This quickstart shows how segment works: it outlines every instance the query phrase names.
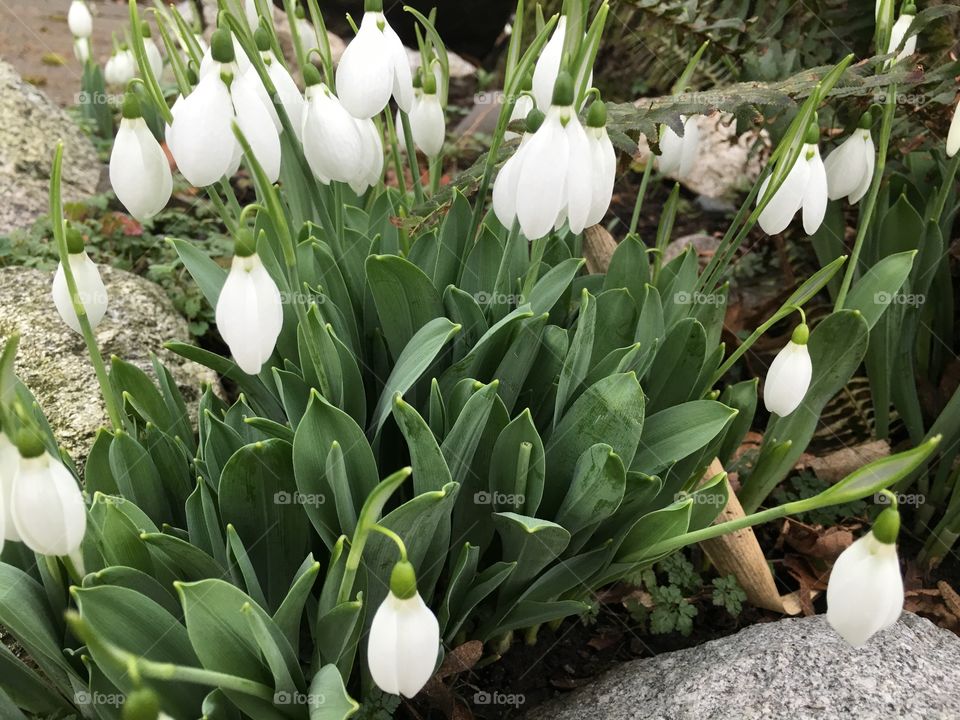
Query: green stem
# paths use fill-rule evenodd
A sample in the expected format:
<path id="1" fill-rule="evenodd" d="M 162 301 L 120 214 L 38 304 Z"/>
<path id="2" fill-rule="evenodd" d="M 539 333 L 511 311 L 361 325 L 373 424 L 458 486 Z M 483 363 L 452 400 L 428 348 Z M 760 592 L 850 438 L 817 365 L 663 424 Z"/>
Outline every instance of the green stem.
<path id="1" fill-rule="evenodd" d="M 931 216 L 931 220 L 939 223 L 948 197 L 953 186 L 960 162 L 960 151 L 951 158 L 944 178 L 936 199 Z"/>
<path id="2" fill-rule="evenodd" d="M 653 158 L 651 157 L 645 167 L 637 195 L 629 228 L 629 234 L 636 234 L 640 216 L 647 188 L 653 169 Z"/>
<path id="3" fill-rule="evenodd" d="M 406 545 L 400 536 L 390 529 L 378 524 L 374 524 L 370 526 L 370 530 L 375 531 L 387 537 L 394 542 L 398 549 L 401 562 L 407 562 L 408 558 Z"/>
<path id="4" fill-rule="evenodd" d="M 523 302 L 528 298 L 539 276 L 539 271 L 545 251 L 548 235 L 532 241 L 530 265 L 526 274 L 521 294 Z M 513 226 L 517 225 L 516 219 Z"/>
<path id="5" fill-rule="evenodd" d="M 57 144 L 54 156 L 51 177 L 50 200 L 50 214 L 54 237 L 72 304 L 80 326 L 82 335 L 102 393 L 107 413 L 114 430 L 124 429 L 124 416 L 115 394 L 94 334 L 85 310 L 69 260 L 69 254 L 64 227 L 61 193 L 62 160 L 64 147 L 62 141 Z"/>
<path id="6" fill-rule="evenodd" d="M 429 186 L 431 197 L 439 191 L 442 174 L 443 159 L 442 152 L 434 157 L 429 159 L 429 171 L 430 181 Z"/>
<path id="7" fill-rule="evenodd" d="M 400 115 L 406 149 L 412 177 L 415 202 L 419 206 L 424 200 L 424 196 L 418 159 L 408 114 L 401 110 Z"/>
<path id="8" fill-rule="evenodd" d="M 883 177 L 892 126 L 892 122 L 896 107 L 895 100 L 897 92 L 897 84 L 892 84 L 888 89 L 883 113 L 877 157 L 869 191 L 860 215 L 857 233 L 852 251 L 834 305 L 834 312 L 842 310 L 855 274 L 858 270 L 859 257 L 874 214 L 880 187 Z"/>
<path id="9" fill-rule="evenodd" d="M 391 153 L 393 160 L 398 187 L 402 195 L 405 196 L 407 191 L 405 178 L 397 134 L 393 118 L 388 108 L 385 112 L 388 139 L 391 149 Z"/>

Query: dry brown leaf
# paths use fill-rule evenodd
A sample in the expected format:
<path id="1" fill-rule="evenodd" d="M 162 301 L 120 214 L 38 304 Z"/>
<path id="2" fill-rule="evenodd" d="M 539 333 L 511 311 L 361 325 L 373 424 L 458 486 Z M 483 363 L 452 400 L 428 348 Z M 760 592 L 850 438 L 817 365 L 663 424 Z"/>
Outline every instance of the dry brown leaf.
<path id="1" fill-rule="evenodd" d="M 796 465 L 797 469 L 808 469 L 813 471 L 819 479 L 829 483 L 835 483 L 861 467 L 890 454 L 890 446 L 886 440 L 876 440 L 845 448 L 829 453 L 821 457 L 808 454 L 801 455 Z"/>
<path id="2" fill-rule="evenodd" d="M 583 237 L 582 253 L 586 261 L 587 270 L 591 274 L 601 274 L 607 272 L 613 254 L 617 247 L 617 243 L 609 232 L 602 226 L 598 224 L 585 229 Z"/>
<path id="3" fill-rule="evenodd" d="M 781 534 L 781 539 L 794 550 L 806 556 L 814 558 L 833 561 L 838 557 L 840 553 L 852 544 L 854 536 L 850 529 L 842 527 L 827 527 L 806 525 L 793 519 L 786 519 Z"/>

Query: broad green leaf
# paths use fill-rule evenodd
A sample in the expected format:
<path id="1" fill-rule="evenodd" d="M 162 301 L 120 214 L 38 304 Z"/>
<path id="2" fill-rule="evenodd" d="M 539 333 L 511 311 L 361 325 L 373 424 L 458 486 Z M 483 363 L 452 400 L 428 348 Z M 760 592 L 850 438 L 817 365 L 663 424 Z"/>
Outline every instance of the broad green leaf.
<path id="1" fill-rule="evenodd" d="M 651 475 L 698 450 L 718 435 L 738 412 L 718 402 L 709 400 L 695 400 L 667 408 L 646 418 L 638 449 L 631 467 Z"/>
<path id="2" fill-rule="evenodd" d="M 516 567 L 507 580 L 501 587 L 499 596 L 502 602 L 508 602 L 521 592 L 526 584 L 551 563 L 558 561 L 570 540 L 570 533 L 558 524 L 546 520 L 524 516 L 509 512 L 494 514 L 493 521 L 500 535 L 503 547 L 503 561 L 516 563 Z"/>
<path id="3" fill-rule="evenodd" d="M 872 329 L 891 302 L 899 302 L 898 295 L 912 268 L 916 252 L 912 250 L 887 256 L 872 267 L 855 283 L 845 303 L 847 309 L 860 311 L 867 323 L 868 329 Z"/>
<path id="4" fill-rule="evenodd" d="M 309 691 L 309 704 L 310 720 L 345 720 L 356 713 L 361 706 L 347 694 L 342 676 L 335 665 L 326 665 L 319 670 L 311 681 Z"/>
<path id="5" fill-rule="evenodd" d="M 639 519 L 625 536 L 617 552 L 616 561 L 648 565 L 657 559 L 657 555 L 651 555 L 649 551 L 656 544 L 687 532 L 691 518 L 693 501 L 688 498 L 673 503 L 667 507 L 650 513 Z"/>
<path id="6" fill-rule="evenodd" d="M 393 358 L 398 358 L 419 330 L 429 323 L 444 315 L 443 301 L 430 279 L 418 267 L 398 256 L 382 255 L 371 255 L 366 261 L 367 284 L 373 296 L 382 329 Z"/>

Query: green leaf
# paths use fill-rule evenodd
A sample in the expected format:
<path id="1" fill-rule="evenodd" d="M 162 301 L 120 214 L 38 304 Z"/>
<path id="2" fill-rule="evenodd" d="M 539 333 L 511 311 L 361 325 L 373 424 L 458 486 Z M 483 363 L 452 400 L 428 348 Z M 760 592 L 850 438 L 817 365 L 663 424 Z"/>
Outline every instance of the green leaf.
<path id="1" fill-rule="evenodd" d="M 652 475 L 701 448 L 718 435 L 738 412 L 718 402 L 709 400 L 695 400 L 667 408 L 646 418 L 638 450 L 631 467 Z"/>
<path id="2" fill-rule="evenodd" d="M 550 564 L 558 560 L 570 541 L 570 533 L 558 524 L 546 520 L 508 513 L 494 513 L 493 520 L 503 543 L 503 559 L 507 562 L 517 563 L 515 569 L 500 589 L 501 602 L 506 602 L 518 595 L 522 591 L 526 584 Z"/>
<path id="3" fill-rule="evenodd" d="M 440 489 L 453 480 L 450 470 L 434 435 L 425 421 L 413 407 L 397 395 L 393 408 L 393 415 L 406 441 L 410 453 L 413 476 L 414 494 L 419 495 L 425 492 Z"/>
<path id="4" fill-rule="evenodd" d="M 545 478 L 545 462 L 544 447 L 529 410 L 525 409 L 521 414 L 507 425 L 499 434 L 493 448 L 490 465 L 490 491 L 495 510 L 511 510 L 530 516 L 535 516 L 543 494 Z M 513 498 L 512 507 L 502 506 L 499 502 Z"/>
<path id="5" fill-rule="evenodd" d="M 593 352 L 597 302 L 587 291 L 582 290 L 580 312 L 577 328 L 562 367 L 559 380 L 553 419 L 554 427 L 559 422 L 570 400 L 574 398 L 589 369 L 591 357 Z"/>
<path id="6" fill-rule="evenodd" d="M 693 501 L 688 498 L 673 503 L 667 507 L 650 513 L 640 518 L 625 536 L 617 552 L 616 561 L 648 565 L 658 559 L 657 555 L 650 553 L 650 549 L 659 543 L 687 532 L 691 517 Z"/>
<path id="7" fill-rule="evenodd" d="M 309 691 L 309 703 L 310 720 L 345 720 L 356 713 L 359 709 L 360 705 L 347 694 L 342 676 L 334 665 L 326 665 L 319 670 L 311 681 Z"/>
<path id="8" fill-rule="evenodd" d="M 373 435 L 378 435 L 391 411 L 394 395 L 406 393 L 432 364 L 442 349 L 460 330 L 462 326 L 452 323 L 444 317 L 438 317 L 425 325 L 413 336 L 398 358 L 396 363 L 386 382 L 374 414 L 372 429 Z"/>
<path id="9" fill-rule="evenodd" d="M 215 262 L 193 242 L 179 239 L 168 238 L 168 242 L 172 244 L 184 265 L 195 281 L 211 307 L 215 307 L 227 276 L 227 271 Z"/>
<path id="10" fill-rule="evenodd" d="M 614 453 L 609 445 L 599 443 L 592 446 L 582 454 L 577 463 L 571 484 L 556 516 L 555 521 L 574 535 L 583 529 L 597 524 L 615 512 L 623 498 L 626 484 L 625 471 L 620 458 Z"/>
<path id="11" fill-rule="evenodd" d="M 647 373 L 644 385 L 647 396 L 648 411 L 652 413 L 672 407 L 691 399 L 706 356 L 706 336 L 703 326 L 694 318 L 686 318 L 676 323 L 667 333 L 666 339 L 656 352 L 655 358 Z"/>
<path id="12" fill-rule="evenodd" d="M 872 267 L 854 285 L 845 304 L 846 309 L 860 311 L 867 323 L 868 329 L 872 329 L 889 305 L 896 300 L 899 291 L 910 274 L 917 251 L 912 250 L 885 257 Z"/>
<path id="13" fill-rule="evenodd" d="M 398 256 L 386 255 L 370 255 L 365 262 L 368 287 L 372 294 L 380 320 L 380 324 L 393 358 L 399 358 L 416 333 L 430 322 L 445 315 L 442 299 L 430 279 L 418 267 Z"/>

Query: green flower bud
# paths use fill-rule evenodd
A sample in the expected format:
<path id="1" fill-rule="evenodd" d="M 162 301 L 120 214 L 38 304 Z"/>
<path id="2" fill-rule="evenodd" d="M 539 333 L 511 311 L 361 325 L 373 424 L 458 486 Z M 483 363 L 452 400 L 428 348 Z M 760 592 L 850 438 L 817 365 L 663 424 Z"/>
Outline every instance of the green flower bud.
<path id="1" fill-rule="evenodd" d="M 605 105 L 601 100 L 597 99 L 590 106 L 587 117 L 587 123 L 588 127 L 597 128 L 601 128 L 605 127 L 607 120 L 607 110 Z"/>
<path id="2" fill-rule="evenodd" d="M 234 252 L 237 257 L 248 257 L 256 253 L 256 241 L 253 232 L 248 228 L 244 227 L 239 229 L 235 238 L 235 243 Z"/>
<path id="3" fill-rule="evenodd" d="M 147 22 L 142 22 L 140 26 L 141 32 L 141 36 L 144 38 L 151 38 L 151 30 Z"/>
<path id="4" fill-rule="evenodd" d="M 312 85 L 320 85 L 320 71 L 311 64 L 308 63 L 303 66 L 303 82 L 308 88 Z"/>
<path id="5" fill-rule="evenodd" d="M 157 720 L 160 712 L 160 706 L 158 698 L 154 691 L 146 688 L 142 688 L 134 691 L 128 695 L 123 708 L 122 716 L 123 720 Z"/>
<path id="6" fill-rule="evenodd" d="M 542 125 L 545 119 L 545 114 L 537 108 L 533 108 L 528 114 L 526 118 L 526 131 L 529 133 L 535 133 Z"/>
<path id="7" fill-rule="evenodd" d="M 552 100 L 552 105 L 565 107 L 573 105 L 574 99 L 574 93 L 573 80 L 569 72 L 561 70 L 558 75 L 554 88 Z"/>
<path id="8" fill-rule="evenodd" d="M 45 451 L 45 446 L 42 438 L 37 430 L 28 425 L 18 430 L 12 439 L 22 457 L 27 459 L 40 457 Z"/>
<path id="9" fill-rule="evenodd" d="M 858 129 L 865 129 L 869 130 L 873 124 L 873 116 L 870 110 L 866 110 L 861 116 L 858 123 Z"/>
<path id="10" fill-rule="evenodd" d="M 815 145 L 819 143 L 820 131 L 818 123 L 814 119 L 808 126 L 805 134 L 804 141 L 806 144 Z"/>
<path id="11" fill-rule="evenodd" d="M 254 33 L 254 38 L 257 49 L 261 52 L 265 52 L 271 49 L 271 39 L 269 31 L 261 24 Z"/>
<path id="12" fill-rule="evenodd" d="M 900 527 L 900 515 L 898 510 L 894 504 L 881 512 L 874 523 L 872 530 L 874 536 L 879 542 L 890 545 L 896 543 Z"/>
<path id="13" fill-rule="evenodd" d="M 142 112 L 139 100 L 133 91 L 128 91 L 125 96 L 122 107 L 122 117 L 126 119 L 134 119 L 142 117 Z"/>
<path id="14" fill-rule="evenodd" d="M 400 599 L 408 599 L 416 595 L 417 591 L 416 575 L 412 564 L 406 561 L 399 561 L 394 567 L 391 573 L 390 584 L 390 590 L 393 595 Z"/>
<path id="15" fill-rule="evenodd" d="M 364 9 L 365 7 L 365 12 L 383 12 L 383 4 L 382 0 L 365 0 Z"/>
<path id="16" fill-rule="evenodd" d="M 213 33 L 211 40 L 211 54 L 214 60 L 221 63 L 225 63 L 232 62 L 235 58 L 232 37 L 230 31 L 224 28 L 220 28 Z"/>
<path id="17" fill-rule="evenodd" d="M 422 85 L 424 93 L 429 95 L 433 95 L 437 93 L 437 86 L 436 79 L 433 73 L 429 71 L 426 71 L 423 76 L 423 81 Z"/>
<path id="18" fill-rule="evenodd" d="M 798 345 L 806 345 L 809 337 L 809 327 L 804 323 L 800 323 L 794 330 L 791 337 L 791 342 L 792 342 Z"/>

